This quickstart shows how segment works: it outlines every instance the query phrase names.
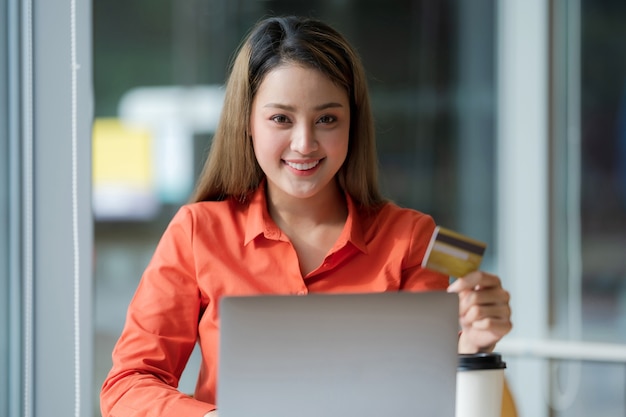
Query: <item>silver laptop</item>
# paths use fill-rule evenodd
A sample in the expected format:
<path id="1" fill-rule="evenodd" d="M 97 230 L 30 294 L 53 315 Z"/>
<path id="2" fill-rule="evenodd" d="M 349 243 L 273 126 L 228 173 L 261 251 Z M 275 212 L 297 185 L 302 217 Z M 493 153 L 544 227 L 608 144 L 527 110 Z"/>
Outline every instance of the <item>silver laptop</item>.
<path id="1" fill-rule="evenodd" d="M 455 408 L 458 320 L 458 296 L 444 292 L 396 293 L 324 295 L 226 297 L 221 300 L 220 351 L 217 398 L 219 417 L 453 417 Z"/>

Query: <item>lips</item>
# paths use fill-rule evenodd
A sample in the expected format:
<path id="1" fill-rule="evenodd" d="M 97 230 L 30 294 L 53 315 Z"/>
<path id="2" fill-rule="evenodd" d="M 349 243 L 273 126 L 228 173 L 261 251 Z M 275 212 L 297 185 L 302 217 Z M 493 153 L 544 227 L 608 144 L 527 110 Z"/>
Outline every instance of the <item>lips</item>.
<path id="1" fill-rule="evenodd" d="M 286 164 L 292 168 L 301 171 L 306 171 L 314 168 L 319 164 L 321 160 L 317 160 L 315 161 L 304 163 L 294 163 L 296 162 L 285 161 Z"/>

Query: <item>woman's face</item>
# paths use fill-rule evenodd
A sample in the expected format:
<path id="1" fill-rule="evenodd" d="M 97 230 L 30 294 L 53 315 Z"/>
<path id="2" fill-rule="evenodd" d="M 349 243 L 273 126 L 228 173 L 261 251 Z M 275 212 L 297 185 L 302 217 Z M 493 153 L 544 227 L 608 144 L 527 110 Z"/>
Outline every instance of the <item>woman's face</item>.
<path id="1" fill-rule="evenodd" d="M 319 71 L 294 64 L 288 64 L 276 68 L 267 74 L 261 84 L 253 101 L 250 119 L 250 129 L 256 159 L 266 176 L 269 195 L 273 197 L 292 197 L 305 199 L 317 196 L 325 192 L 334 192 L 337 186 L 334 177 L 346 159 L 348 149 L 350 120 L 350 108 L 347 92 L 332 82 L 329 78 Z"/>

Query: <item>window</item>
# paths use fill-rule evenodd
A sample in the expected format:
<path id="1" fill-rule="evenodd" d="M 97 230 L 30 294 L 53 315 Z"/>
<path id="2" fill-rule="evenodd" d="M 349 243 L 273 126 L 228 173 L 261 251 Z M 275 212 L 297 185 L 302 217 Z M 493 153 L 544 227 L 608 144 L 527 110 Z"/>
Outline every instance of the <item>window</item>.
<path id="1" fill-rule="evenodd" d="M 550 312 L 553 338 L 624 346 L 626 342 L 626 298 L 624 249 L 626 245 L 625 145 L 626 59 L 623 52 L 623 43 L 626 33 L 623 23 L 626 14 L 624 2 L 612 0 L 596 1 L 582 0 L 578 2 L 557 2 L 553 3 L 552 56 L 553 73 L 552 104 L 554 118 L 552 122 L 552 207 L 551 218 L 553 259 Z M 624 363 L 615 363 L 608 357 L 601 361 L 570 363 L 561 360 L 552 364 L 551 397 L 556 416 L 623 415 L 626 386 L 624 379 Z"/>
<path id="2" fill-rule="evenodd" d="M 499 222 L 503 252 L 497 261 L 513 278 L 511 285 L 516 330 L 499 347 L 510 360 L 510 374 L 522 416 L 611 416 L 624 414 L 624 341 L 621 329 L 624 319 L 623 292 L 624 205 L 622 200 L 620 155 L 625 64 L 621 46 L 624 35 L 623 22 L 626 10 L 620 1 L 581 1 L 541 2 L 500 2 L 499 32 L 500 46 L 499 118 L 500 130 L 499 176 L 504 178 L 500 187 Z"/>

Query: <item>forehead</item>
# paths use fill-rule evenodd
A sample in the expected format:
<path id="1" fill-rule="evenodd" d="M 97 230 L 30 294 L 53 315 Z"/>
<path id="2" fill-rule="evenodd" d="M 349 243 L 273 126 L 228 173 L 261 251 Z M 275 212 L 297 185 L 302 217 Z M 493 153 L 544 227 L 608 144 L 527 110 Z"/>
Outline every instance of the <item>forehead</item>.
<path id="1" fill-rule="evenodd" d="M 339 102 L 343 104 L 348 102 L 348 96 L 347 91 L 332 80 L 329 76 L 318 70 L 310 67 L 291 63 L 281 65 L 269 71 L 265 76 L 260 85 L 255 97 L 255 101 L 276 100 L 281 101 L 298 102 L 307 101 L 322 102 L 331 100 Z"/>

